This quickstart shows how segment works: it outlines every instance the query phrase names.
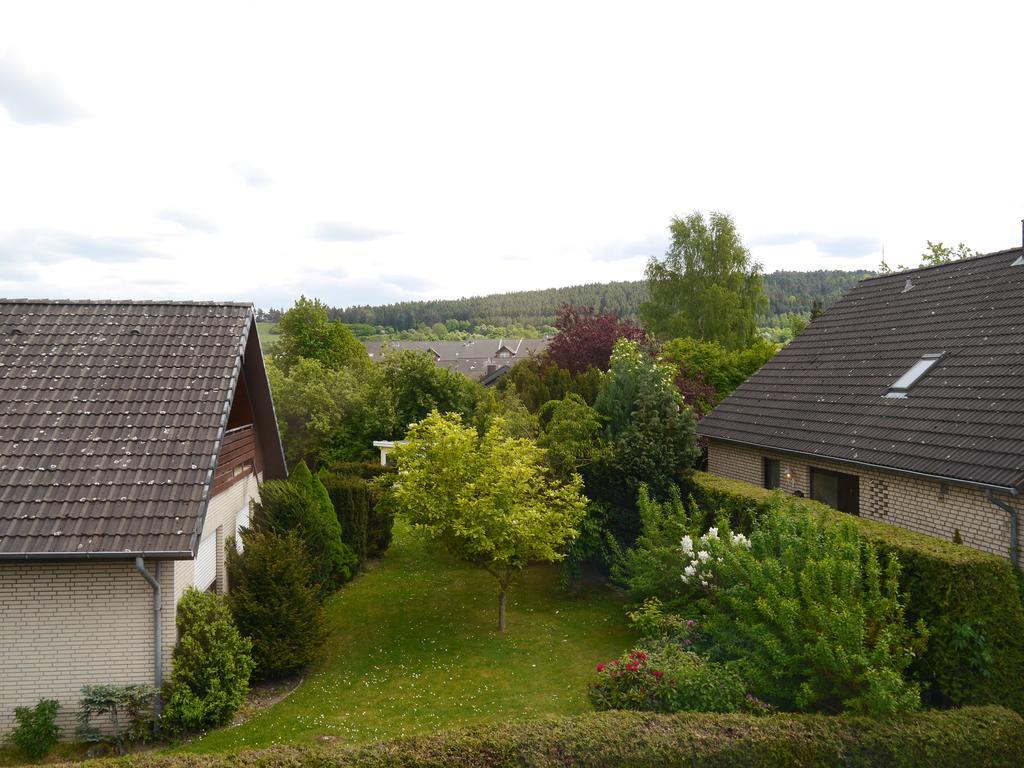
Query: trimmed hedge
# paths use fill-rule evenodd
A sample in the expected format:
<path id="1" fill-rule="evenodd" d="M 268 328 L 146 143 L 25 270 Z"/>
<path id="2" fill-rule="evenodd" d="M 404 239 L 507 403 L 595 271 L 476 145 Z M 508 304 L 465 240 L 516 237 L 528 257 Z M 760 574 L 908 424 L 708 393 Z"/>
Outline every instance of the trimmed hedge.
<path id="1" fill-rule="evenodd" d="M 326 487 L 342 530 L 342 539 L 357 555 L 361 564 L 369 557 L 377 557 L 383 554 L 391 543 L 394 516 L 378 506 L 381 492 L 367 481 L 383 474 L 394 472 L 393 468 L 382 466 L 378 463 L 347 462 L 333 464 L 330 469 L 321 471 L 318 475 Z"/>
<path id="2" fill-rule="evenodd" d="M 113 767 L 148 766 L 155 768 L 226 768 L 233 766 L 272 768 L 320 768 L 328 766 L 349 766 L 353 768 L 530 768 L 597 767 L 788 768 L 798 766 L 832 766 L 909 768 L 926 765 L 930 768 L 1000 768 L 1019 765 L 1024 746 L 1024 718 L 998 706 L 936 711 L 879 719 L 846 716 L 798 715 L 753 716 L 700 713 L 661 715 L 618 711 L 586 714 L 578 717 L 486 725 L 360 747 L 282 747 L 209 755 L 178 754 L 166 755 L 143 754 L 85 765 Z"/>
<path id="3" fill-rule="evenodd" d="M 928 648 L 912 669 L 924 687 L 927 702 L 938 705 L 1001 704 L 1024 714 L 1024 613 L 1016 573 L 1007 560 L 971 548 L 890 525 L 841 513 L 823 504 L 805 498 L 785 497 L 796 509 L 854 521 L 863 535 L 887 554 L 895 553 L 901 564 L 900 590 L 907 596 L 906 617 L 910 624 L 923 618 L 930 632 Z M 756 515 L 763 512 L 777 493 L 745 483 L 695 471 L 688 479 L 688 491 L 703 508 L 727 512 L 733 525 L 748 532 Z M 979 645 L 970 643 L 984 637 Z"/>

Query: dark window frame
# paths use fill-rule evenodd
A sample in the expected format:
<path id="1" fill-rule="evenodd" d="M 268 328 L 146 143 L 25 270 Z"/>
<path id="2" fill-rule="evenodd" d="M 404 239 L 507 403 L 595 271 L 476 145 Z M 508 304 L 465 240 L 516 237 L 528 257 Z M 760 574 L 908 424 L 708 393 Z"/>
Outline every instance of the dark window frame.
<path id="1" fill-rule="evenodd" d="M 768 457 L 763 457 L 762 462 L 762 484 L 765 489 L 773 490 L 781 487 L 781 460 Z"/>

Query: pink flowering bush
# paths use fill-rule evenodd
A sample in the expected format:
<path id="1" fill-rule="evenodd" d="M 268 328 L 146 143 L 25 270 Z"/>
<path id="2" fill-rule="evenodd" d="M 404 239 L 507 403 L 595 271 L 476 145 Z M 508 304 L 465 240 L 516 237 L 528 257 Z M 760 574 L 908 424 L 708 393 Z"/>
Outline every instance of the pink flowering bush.
<path id="1" fill-rule="evenodd" d="M 638 711 L 667 712 L 685 711 L 734 712 L 750 708 L 743 683 L 735 673 L 721 665 L 709 662 L 671 642 L 655 644 L 650 650 L 636 649 L 619 658 L 597 665 L 595 678 L 588 688 L 588 695 L 596 710 L 625 709 Z"/>

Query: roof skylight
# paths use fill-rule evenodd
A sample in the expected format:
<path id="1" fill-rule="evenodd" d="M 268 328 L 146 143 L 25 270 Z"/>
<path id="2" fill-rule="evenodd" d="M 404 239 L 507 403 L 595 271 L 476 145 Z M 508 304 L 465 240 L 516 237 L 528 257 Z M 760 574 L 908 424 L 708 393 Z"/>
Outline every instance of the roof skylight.
<path id="1" fill-rule="evenodd" d="M 925 354 L 891 386 L 886 396 L 893 398 L 904 398 L 912 386 L 918 382 L 946 353 L 937 353 Z"/>

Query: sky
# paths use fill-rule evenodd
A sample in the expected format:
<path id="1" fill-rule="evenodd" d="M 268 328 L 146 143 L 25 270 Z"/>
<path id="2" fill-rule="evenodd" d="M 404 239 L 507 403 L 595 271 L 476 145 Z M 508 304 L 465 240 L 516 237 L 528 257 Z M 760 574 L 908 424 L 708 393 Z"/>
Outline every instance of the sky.
<path id="1" fill-rule="evenodd" d="M 874 269 L 881 260 L 913 267 L 928 240 L 965 244 L 983 252 L 1018 246 L 1024 214 L 1023 4 L 1015 3 L 898 3 L 480 2 L 52 2 L 0 3 L 0 297 L 245 300 L 263 307 L 288 306 L 301 293 L 339 307 L 642 278 L 648 257 L 664 255 L 672 217 L 715 210 L 730 213 L 753 257 L 766 269 Z"/>

